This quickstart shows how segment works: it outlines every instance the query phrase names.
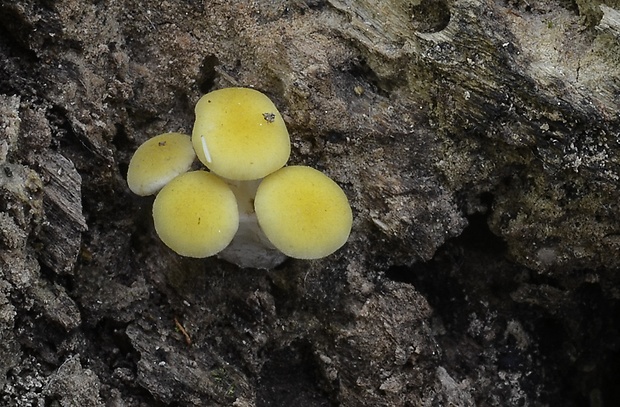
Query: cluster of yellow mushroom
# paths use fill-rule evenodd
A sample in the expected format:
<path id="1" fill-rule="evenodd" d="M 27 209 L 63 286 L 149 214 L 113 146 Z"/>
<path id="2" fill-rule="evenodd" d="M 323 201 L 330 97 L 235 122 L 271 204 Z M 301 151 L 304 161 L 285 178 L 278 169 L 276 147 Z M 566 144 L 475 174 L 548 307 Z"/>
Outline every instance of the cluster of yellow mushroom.
<path id="1" fill-rule="evenodd" d="M 336 183 L 318 170 L 304 166 L 285 166 L 290 156 L 290 139 L 284 120 L 271 100 L 259 91 L 247 88 L 226 88 L 208 93 L 199 100 L 195 109 L 196 118 L 191 136 L 177 133 L 163 134 L 148 140 L 137 149 L 129 164 L 127 179 L 129 189 L 141 196 L 157 194 L 153 206 L 154 227 L 159 237 L 167 246 L 180 255 L 201 258 L 215 254 L 242 267 L 271 268 L 283 261 L 287 256 L 300 259 L 317 259 L 333 253 L 347 241 L 352 225 L 352 213 L 346 195 Z M 197 157 L 208 170 L 189 171 Z"/>

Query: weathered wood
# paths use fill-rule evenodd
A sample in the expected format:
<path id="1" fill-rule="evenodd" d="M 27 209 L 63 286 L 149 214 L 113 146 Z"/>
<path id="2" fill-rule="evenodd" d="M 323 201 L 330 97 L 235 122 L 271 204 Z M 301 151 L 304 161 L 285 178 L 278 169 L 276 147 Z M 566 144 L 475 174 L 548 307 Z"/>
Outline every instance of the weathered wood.
<path id="1" fill-rule="evenodd" d="M 81 191 L 81 179 L 72 162 L 60 154 L 52 151 L 48 151 L 39 157 L 41 175 L 44 181 L 43 191 L 44 195 L 43 200 L 45 216 L 42 226 L 42 232 L 39 236 L 42 243 L 41 259 L 46 265 L 59 274 L 72 274 L 81 246 L 81 234 L 88 229 L 82 212 Z"/>

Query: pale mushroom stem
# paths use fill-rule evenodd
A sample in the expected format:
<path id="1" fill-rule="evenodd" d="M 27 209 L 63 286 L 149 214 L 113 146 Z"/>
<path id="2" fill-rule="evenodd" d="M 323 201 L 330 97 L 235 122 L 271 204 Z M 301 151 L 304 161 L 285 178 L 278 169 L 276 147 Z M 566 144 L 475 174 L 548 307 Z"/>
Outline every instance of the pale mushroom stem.
<path id="1" fill-rule="evenodd" d="M 262 231 L 258 223 L 254 208 L 254 201 L 257 189 L 262 179 L 247 181 L 230 180 L 223 179 L 230 187 L 236 197 L 239 213 L 239 227 L 237 232 L 231 243 L 222 251 L 217 256 L 242 268 L 272 269 L 286 260 L 287 256 L 274 247 Z"/>

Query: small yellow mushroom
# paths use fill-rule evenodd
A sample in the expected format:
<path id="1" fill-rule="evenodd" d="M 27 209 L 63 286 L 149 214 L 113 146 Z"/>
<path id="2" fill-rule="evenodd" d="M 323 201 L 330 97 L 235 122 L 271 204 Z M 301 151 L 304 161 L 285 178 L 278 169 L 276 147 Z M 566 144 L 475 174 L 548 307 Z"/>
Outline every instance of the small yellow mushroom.
<path id="1" fill-rule="evenodd" d="M 224 181 L 213 174 L 203 171 L 192 171 L 178 176 L 166 185 L 158 194 L 153 205 L 153 215 L 156 232 L 162 241 L 170 248 L 178 254 L 189 257 L 202 258 L 216 254 L 228 246 L 237 232 L 239 221 L 239 215 L 235 195 Z"/>
<path id="2" fill-rule="evenodd" d="M 273 245 L 287 256 L 300 259 L 314 259 L 324 257 L 334 252 L 346 243 L 352 226 L 352 212 L 345 194 L 336 183 L 320 171 L 304 166 L 289 166 L 281 169 L 269 175 L 261 182 L 256 193 L 254 205 L 258 222 L 262 230 Z"/>
<path id="3" fill-rule="evenodd" d="M 136 150 L 129 164 L 127 176 L 127 182 L 131 191 L 140 196 L 152 195 L 178 175 L 188 171 L 196 157 L 191 141 L 190 136 L 178 133 L 165 133 L 149 139 Z"/>
<path id="4" fill-rule="evenodd" d="M 192 135 L 193 146 L 200 161 L 214 173 L 227 179 L 244 181 L 260 179 L 284 166 L 290 155 L 290 139 L 283 118 L 271 100 L 259 91 L 247 88 L 234 87 L 217 90 L 204 95 L 197 103 L 195 109 L 196 118 Z"/>

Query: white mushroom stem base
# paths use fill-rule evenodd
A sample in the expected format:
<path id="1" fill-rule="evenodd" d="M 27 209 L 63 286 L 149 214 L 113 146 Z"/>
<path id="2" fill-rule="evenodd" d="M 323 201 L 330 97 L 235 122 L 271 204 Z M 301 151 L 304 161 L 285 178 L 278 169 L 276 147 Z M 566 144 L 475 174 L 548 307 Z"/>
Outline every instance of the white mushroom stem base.
<path id="1" fill-rule="evenodd" d="M 239 211 L 239 227 L 237 232 L 231 243 L 222 251 L 218 253 L 218 257 L 243 268 L 271 269 L 279 265 L 286 260 L 287 256 L 274 247 L 267 238 L 259 226 L 254 209 L 254 200 L 258 186 L 261 180 L 245 181 L 237 181 L 224 179 L 230 187 L 236 197 Z"/>

